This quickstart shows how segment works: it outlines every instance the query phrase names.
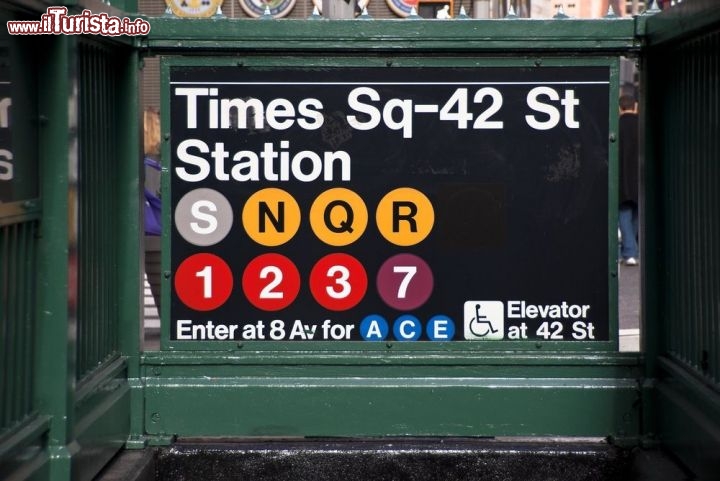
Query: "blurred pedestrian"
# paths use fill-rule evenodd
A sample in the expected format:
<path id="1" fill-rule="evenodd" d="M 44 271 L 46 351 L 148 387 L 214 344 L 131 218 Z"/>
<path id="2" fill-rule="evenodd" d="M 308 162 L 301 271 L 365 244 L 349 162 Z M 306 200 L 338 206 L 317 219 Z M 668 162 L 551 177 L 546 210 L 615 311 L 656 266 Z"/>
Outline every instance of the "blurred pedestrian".
<path id="1" fill-rule="evenodd" d="M 621 234 L 621 262 L 629 266 L 637 266 L 639 254 L 638 239 L 638 201 L 639 181 L 638 126 L 637 103 L 631 95 L 624 94 L 620 96 L 619 139 L 619 168 L 620 172 L 619 193 L 619 227 Z"/>

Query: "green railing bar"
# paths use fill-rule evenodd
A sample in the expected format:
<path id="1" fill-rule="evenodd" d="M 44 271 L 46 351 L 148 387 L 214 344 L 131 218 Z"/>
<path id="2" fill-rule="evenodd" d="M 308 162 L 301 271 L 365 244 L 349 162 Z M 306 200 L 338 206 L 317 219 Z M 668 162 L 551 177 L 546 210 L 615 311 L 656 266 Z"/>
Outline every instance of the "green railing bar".
<path id="1" fill-rule="evenodd" d="M 540 52 L 577 51 L 626 51 L 639 46 L 635 37 L 635 22 L 631 19 L 583 20 L 469 20 L 446 22 L 394 20 L 362 21 L 343 21 L 281 20 L 265 22 L 246 19 L 197 19 L 190 21 L 178 18 L 146 17 L 152 26 L 148 38 L 141 38 L 141 45 L 152 51 L 184 50 L 191 48 L 198 50 L 229 50 L 233 52 L 306 51 L 336 52 L 345 51 L 352 52 L 367 51 L 407 53 L 428 50 L 436 52 L 498 51 L 507 54 L 507 50 Z"/>
<path id="2" fill-rule="evenodd" d="M 0 226 L 10 225 L 39 219 L 41 216 L 41 210 L 38 198 L 31 200 L 6 203 L 0 203 Z"/>
<path id="3" fill-rule="evenodd" d="M 4 460 L 8 456 L 13 453 L 18 452 L 27 446 L 34 443 L 39 443 L 42 436 L 48 429 L 50 423 L 48 416 L 29 416 L 24 422 L 11 432 L 4 437 L 0 437 L 0 461 Z"/>
<path id="4" fill-rule="evenodd" d="M 697 34 L 717 24 L 720 20 L 720 9 L 718 9 L 716 0 L 687 0 L 673 6 L 673 8 L 656 15 L 647 15 L 639 17 L 641 27 L 638 31 L 639 35 L 643 37 L 647 44 L 655 46 L 671 42 L 676 42 Z"/>
<path id="5" fill-rule="evenodd" d="M 323 365 L 350 366 L 414 366 L 421 365 L 444 366 L 450 365 L 485 366 L 627 366 L 639 367 L 640 353 L 612 353 L 604 354 L 547 352 L 534 354 L 514 352 L 465 352 L 457 353 L 447 352 L 425 353 L 396 353 L 390 356 L 382 353 L 362 352 L 362 358 L 358 360 L 358 351 L 332 353 L 324 352 L 264 352 L 252 351 L 240 353 L 236 352 L 209 351 L 179 352 L 152 351 L 142 354 L 142 364 L 163 366 L 184 365 L 269 365 L 284 365 L 319 366 Z"/>

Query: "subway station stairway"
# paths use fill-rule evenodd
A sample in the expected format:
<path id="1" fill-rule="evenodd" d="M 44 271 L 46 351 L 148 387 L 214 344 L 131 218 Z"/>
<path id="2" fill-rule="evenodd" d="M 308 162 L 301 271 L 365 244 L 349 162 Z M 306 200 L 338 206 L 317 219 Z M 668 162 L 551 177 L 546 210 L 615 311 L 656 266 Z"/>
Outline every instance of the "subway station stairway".
<path id="1" fill-rule="evenodd" d="M 657 450 L 618 448 L 603 441 L 589 440 L 572 441 L 547 439 L 531 440 L 457 439 L 438 438 L 434 439 L 360 440 L 258 440 L 246 441 L 224 440 L 183 440 L 170 447 L 123 452 L 97 481 L 453 481 L 457 480 L 478 481 L 681 481 L 689 479 L 672 460 Z"/>

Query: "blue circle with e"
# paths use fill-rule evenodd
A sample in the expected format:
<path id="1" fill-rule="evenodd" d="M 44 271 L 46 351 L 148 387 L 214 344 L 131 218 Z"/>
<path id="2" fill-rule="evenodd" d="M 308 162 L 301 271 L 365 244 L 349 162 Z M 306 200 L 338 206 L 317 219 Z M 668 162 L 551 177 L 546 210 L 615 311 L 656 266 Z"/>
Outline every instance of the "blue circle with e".
<path id="1" fill-rule="evenodd" d="M 422 323 L 414 316 L 405 313 L 396 319 L 393 326 L 393 333 L 396 340 L 401 341 L 417 341 L 422 333 Z"/>
<path id="2" fill-rule="evenodd" d="M 435 315 L 427 322 L 426 331 L 427 337 L 432 341 L 451 341 L 455 334 L 455 326 L 454 322 L 450 317 L 443 315 Z"/>
<path id="3" fill-rule="evenodd" d="M 381 315 L 372 314 L 365 317 L 360 324 L 360 334 L 364 341 L 381 341 L 387 338 L 389 331 L 389 326 L 386 320 Z"/>

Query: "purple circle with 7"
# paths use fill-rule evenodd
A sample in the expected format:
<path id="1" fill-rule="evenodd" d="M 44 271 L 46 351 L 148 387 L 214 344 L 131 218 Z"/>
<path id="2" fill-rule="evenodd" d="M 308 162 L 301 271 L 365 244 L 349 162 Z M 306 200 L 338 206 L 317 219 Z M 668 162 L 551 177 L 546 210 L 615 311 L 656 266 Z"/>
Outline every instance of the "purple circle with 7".
<path id="1" fill-rule="evenodd" d="M 404 311 L 415 309 L 421 306 L 428 300 L 432 293 L 434 285 L 433 273 L 429 265 L 421 258 L 415 255 L 405 253 L 393 256 L 386 260 L 379 269 L 376 280 L 377 290 L 382 300 L 392 308 Z"/>

